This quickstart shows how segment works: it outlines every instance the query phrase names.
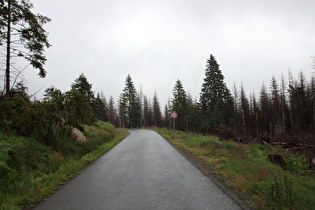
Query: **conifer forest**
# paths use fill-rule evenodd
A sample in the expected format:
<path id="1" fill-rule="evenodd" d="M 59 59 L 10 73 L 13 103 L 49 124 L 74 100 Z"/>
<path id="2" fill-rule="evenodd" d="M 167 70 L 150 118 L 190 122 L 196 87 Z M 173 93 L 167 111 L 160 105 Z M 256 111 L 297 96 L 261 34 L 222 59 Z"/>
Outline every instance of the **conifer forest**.
<path id="1" fill-rule="evenodd" d="M 56 87 L 47 88 L 43 97 L 38 100 L 31 100 L 32 92 L 29 96 L 26 87 L 20 77 L 23 73 L 23 69 L 17 69 L 12 62 L 21 59 L 25 61 L 30 66 L 37 70 L 40 77 L 46 77 L 45 63 L 46 59 L 45 50 L 51 46 L 48 40 L 48 32 L 44 30 L 44 25 L 51 21 L 48 17 L 32 13 L 33 5 L 30 1 L 1 1 L 0 35 L 1 57 L 3 61 L 0 78 L 4 82 L 0 84 L 1 106 L 1 118 L 0 122 L 2 130 L 7 132 L 12 130 L 17 133 L 30 132 L 30 129 L 19 128 L 22 120 L 28 120 L 24 114 L 31 111 L 16 103 L 25 103 L 26 107 L 33 107 L 47 111 L 51 117 L 46 122 L 53 122 L 62 119 L 67 123 L 72 125 L 91 124 L 97 120 L 108 121 L 117 127 L 135 128 L 156 126 L 157 127 L 174 127 L 179 130 L 204 133 L 212 133 L 221 135 L 227 138 L 242 140 L 243 138 L 255 140 L 262 139 L 267 140 L 276 136 L 289 137 L 293 140 L 300 136 L 307 136 L 315 133 L 315 77 L 307 78 L 302 71 L 297 75 L 293 75 L 290 71 L 280 78 L 270 75 L 271 80 L 265 82 L 258 94 L 248 94 L 246 87 L 234 85 L 233 89 L 229 89 L 225 83 L 224 76 L 214 55 L 211 54 L 205 62 L 205 72 L 202 84 L 198 84 L 201 88 L 199 96 L 191 96 L 180 79 L 175 82 L 173 90 L 169 90 L 171 96 L 167 104 L 159 104 L 158 93 L 151 96 L 146 95 L 144 90 L 136 90 L 132 75 L 128 74 L 120 95 L 118 99 L 111 97 L 105 99 L 104 93 L 95 93 L 83 72 L 74 82 L 69 91 L 62 92 Z M 173 121 L 169 114 L 174 111 L 178 113 L 178 118 Z M 11 108 L 15 106 L 22 110 L 18 112 Z M 34 113 L 33 119 L 42 118 Z"/>
<path id="2" fill-rule="evenodd" d="M 300 137 L 304 140 L 313 135 L 315 130 L 315 77 L 306 78 L 302 71 L 296 78 L 288 71 L 289 80 L 285 80 L 283 76 L 279 79 L 272 76 L 270 82 L 262 85 L 259 95 L 247 95 L 245 87 L 234 85 L 232 91 L 227 87 L 221 69 L 214 56 L 211 54 L 205 65 L 205 75 L 200 93 L 199 100 L 194 99 L 185 89 L 180 79 L 176 80 L 173 90 L 169 90 L 172 95 L 167 104 L 160 105 L 157 92 L 152 96 L 148 96 L 141 90 L 136 90 L 131 75 L 127 75 L 124 86 L 118 99 L 111 97 L 107 100 L 103 93 L 95 93 L 84 73 L 75 79 L 69 91 L 63 93 L 56 87 L 47 88 L 43 100 L 32 101 L 22 83 L 18 83 L 9 92 L 1 91 L 1 126 L 4 131 L 15 130 L 19 133 L 23 131 L 28 132 L 32 129 L 20 129 L 19 125 L 32 126 L 19 121 L 27 119 L 25 110 L 21 110 L 19 115 L 13 108 L 14 106 L 23 109 L 18 103 L 24 103 L 28 106 L 38 109 L 45 110 L 51 119 L 47 120 L 55 123 L 61 119 L 74 126 L 79 126 L 83 124 L 92 124 L 98 120 L 108 121 L 117 127 L 131 128 L 150 127 L 168 127 L 173 129 L 173 124 L 177 130 L 221 135 L 223 137 L 241 141 L 245 139 L 255 141 L 263 140 L 268 141 L 273 138 L 284 139 L 290 139 L 291 146 L 298 146 Z M 174 123 L 169 113 L 176 111 L 178 115 Z M 41 118 L 45 115 L 37 116 L 35 111 L 32 119 Z"/>
<path id="3" fill-rule="evenodd" d="M 95 91 L 94 86 L 86 75 L 94 60 L 88 59 L 86 72 L 73 68 L 59 74 L 60 78 L 65 77 L 71 71 L 75 71 L 77 77 L 72 79 L 72 83 L 67 85 L 68 89 L 47 85 L 40 94 L 29 92 L 25 81 L 28 77 L 23 77 L 26 69 L 36 73 L 38 77 L 44 78 L 52 69 L 46 69 L 46 50 L 52 46 L 49 40 L 49 34 L 44 27 L 51 22 L 50 18 L 33 12 L 33 5 L 30 0 L 0 0 L 0 209 L 12 209 L 27 208 L 46 197 L 59 187 L 62 183 L 78 174 L 80 170 L 111 149 L 128 135 L 128 129 L 150 128 L 162 133 L 179 145 L 186 145 L 188 153 L 193 156 L 193 148 L 198 161 L 207 160 L 214 170 L 221 170 L 227 162 L 231 163 L 232 173 L 220 174 L 230 178 L 241 171 L 247 172 L 241 168 L 248 164 L 251 157 L 262 156 L 257 161 L 257 171 L 248 169 L 248 174 L 236 176 L 239 180 L 229 182 L 238 183 L 244 194 L 250 194 L 258 205 L 266 207 L 270 196 L 276 209 L 299 209 L 292 200 L 291 192 L 292 182 L 284 175 L 283 184 L 278 184 L 275 173 L 279 170 L 300 176 L 302 181 L 307 176 L 307 183 L 314 184 L 315 149 L 315 73 L 308 77 L 302 70 L 295 76 L 291 71 L 283 72 L 280 78 L 270 75 L 270 80 L 263 83 L 259 92 L 254 93 L 242 84 L 229 87 L 216 56 L 210 50 L 209 55 L 202 65 L 204 69 L 191 69 L 196 72 L 202 72 L 201 79 L 195 86 L 201 88 L 198 95 L 191 95 L 180 78 L 185 72 L 176 73 L 173 88 L 168 90 L 169 97 L 165 105 L 160 103 L 159 92 L 155 91 L 153 95 L 147 95 L 145 89 L 136 89 L 142 84 L 135 84 L 132 72 L 127 73 L 117 98 L 112 96 L 109 90 Z M 273 153 L 284 149 L 292 154 L 296 152 L 303 155 L 299 165 L 298 159 L 288 159 L 288 171 L 285 166 L 276 169 L 270 166 L 269 157 L 280 157 L 284 161 L 281 155 Z M 144 76 L 149 81 L 156 79 L 152 74 L 145 72 L 145 68 L 161 68 L 150 63 L 145 55 L 142 60 L 144 66 L 139 65 Z M 112 77 L 112 70 L 101 65 L 93 68 L 99 68 L 106 77 Z M 131 37 L 124 31 L 122 37 L 132 38 L 136 44 L 142 31 Z M 314 197 L 310 184 L 298 184 L 301 188 L 310 189 L 309 197 Z M 74 40 L 84 32 L 81 25 L 75 35 L 68 35 Z M 102 55 L 92 45 L 86 50 L 81 51 L 87 55 L 93 50 Z M 170 53 L 165 65 L 176 66 L 171 57 Z M 259 169 L 261 161 L 268 166 L 268 170 Z M 104 52 L 104 63 L 113 58 Z M 231 153 L 229 161 L 220 153 Z M 125 42 L 117 43 L 123 47 L 123 55 L 128 47 L 124 46 Z M 239 163 L 233 162 L 234 154 L 239 156 Z M 62 62 L 73 63 L 66 55 Z M 78 141 L 77 133 L 82 134 L 84 141 Z M 269 186 L 265 185 L 265 177 L 270 177 Z M 63 38 L 58 52 L 66 50 L 62 44 Z M 306 206 L 314 206 L 310 200 L 306 200 Z M 85 59 L 79 56 L 75 58 L 78 63 Z M 264 192 L 264 200 L 259 197 L 258 192 Z M 107 21 L 101 20 L 94 28 Z M 125 58 L 118 57 L 119 62 L 123 62 Z M 128 24 L 125 29 L 134 30 Z M 178 60 L 187 58 L 180 55 Z M 112 79 L 111 87 L 117 80 Z M 111 46 L 110 41 L 103 46 Z M 144 55 L 150 47 L 140 54 Z M 158 81 L 162 87 L 164 81 Z M 236 170 L 233 165 L 240 165 Z M 245 181 L 248 188 L 243 188 Z M 293 168 L 301 168 L 300 172 Z M 267 170 L 272 172 L 267 176 Z M 283 201 L 278 202 L 279 196 Z M 198 138 L 191 137 L 198 134 Z M 258 178 L 259 182 L 253 179 Z"/>

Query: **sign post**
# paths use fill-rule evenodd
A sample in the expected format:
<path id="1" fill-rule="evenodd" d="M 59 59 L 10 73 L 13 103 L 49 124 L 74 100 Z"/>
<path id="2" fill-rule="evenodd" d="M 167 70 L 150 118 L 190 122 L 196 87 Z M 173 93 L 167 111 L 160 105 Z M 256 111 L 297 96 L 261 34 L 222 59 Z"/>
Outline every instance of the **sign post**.
<path id="1" fill-rule="evenodd" d="M 172 114 L 170 115 L 173 120 L 173 130 L 175 130 L 175 120 L 178 116 L 177 112 L 173 111 L 175 112 L 170 113 Z"/>

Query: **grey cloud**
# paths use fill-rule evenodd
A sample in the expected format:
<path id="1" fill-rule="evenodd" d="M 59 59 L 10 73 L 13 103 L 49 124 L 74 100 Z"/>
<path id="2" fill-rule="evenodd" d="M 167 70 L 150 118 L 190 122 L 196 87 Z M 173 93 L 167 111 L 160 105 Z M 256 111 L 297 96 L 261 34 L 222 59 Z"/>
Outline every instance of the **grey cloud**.
<path id="1" fill-rule="evenodd" d="M 173 87 L 177 78 L 181 79 L 185 89 L 197 98 L 201 87 L 206 61 L 211 52 L 216 57 L 226 78 L 227 85 L 231 88 L 235 81 L 238 85 L 242 80 L 247 92 L 254 92 L 258 93 L 263 81 L 268 85 L 272 75 L 280 77 L 281 73 L 286 74 L 289 67 L 295 74 L 302 69 L 307 73 L 311 72 L 312 61 L 311 56 L 315 54 L 315 14 L 313 10 L 315 6 L 315 1 L 309 0 L 294 1 L 274 0 L 257 1 L 247 0 L 236 1 L 232 0 L 213 1 L 207 0 L 142 1 L 116 0 L 107 1 L 93 0 L 89 1 L 73 0 L 62 1 L 46 0 L 33 0 L 35 11 L 52 18 L 52 22 L 47 25 L 53 47 L 47 50 L 47 66 L 48 75 L 46 79 L 30 78 L 30 92 L 45 84 L 46 88 L 52 85 L 66 90 L 82 71 L 86 74 L 96 91 L 103 91 L 107 97 L 112 94 L 116 100 L 122 90 L 126 76 L 130 73 L 138 90 L 142 86 L 144 93 L 151 96 L 156 90 L 163 107 L 168 97 L 171 97 Z M 66 75 L 60 78 L 60 73 Z"/>

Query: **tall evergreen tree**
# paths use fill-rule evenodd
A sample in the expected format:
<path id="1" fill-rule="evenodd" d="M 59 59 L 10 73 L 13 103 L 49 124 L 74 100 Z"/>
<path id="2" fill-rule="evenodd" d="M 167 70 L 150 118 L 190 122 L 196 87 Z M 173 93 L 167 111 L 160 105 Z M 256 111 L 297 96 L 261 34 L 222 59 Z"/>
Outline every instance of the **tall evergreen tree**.
<path id="1" fill-rule="evenodd" d="M 71 90 L 66 93 L 66 97 L 65 102 L 69 116 L 69 120 L 71 124 L 75 125 L 86 124 L 90 125 L 94 123 L 96 120 L 96 118 L 93 112 L 93 108 L 94 94 L 92 90 L 92 84 L 90 84 L 84 74 L 81 74 L 75 81 L 71 86 Z"/>
<path id="2" fill-rule="evenodd" d="M 104 104 L 104 110 L 105 112 L 103 116 L 104 118 L 103 122 L 104 121 L 109 121 L 109 115 L 108 117 L 109 109 L 109 104 L 107 102 L 106 97 L 105 97 L 103 92 L 101 90 L 100 97 L 101 100 Z"/>
<path id="3" fill-rule="evenodd" d="M 252 94 L 250 98 L 251 98 L 251 104 L 250 102 L 251 108 L 250 107 L 251 118 L 249 127 L 251 128 L 253 134 L 255 134 L 255 136 L 259 135 L 259 108 L 258 103 L 254 94 Z"/>
<path id="4" fill-rule="evenodd" d="M 271 81 L 270 88 L 271 93 L 270 95 L 272 115 L 271 118 L 272 118 L 272 122 L 270 122 L 274 125 L 279 122 L 280 122 L 280 117 L 281 115 L 279 109 L 280 111 L 280 103 L 279 90 L 277 81 L 275 77 L 273 76 Z"/>
<path id="5" fill-rule="evenodd" d="M 250 128 L 250 117 L 249 102 L 247 97 L 245 93 L 245 91 L 243 85 L 241 85 L 240 94 L 240 104 L 242 120 L 242 125 L 245 132 L 249 132 Z"/>
<path id="6" fill-rule="evenodd" d="M 228 126 L 232 126 L 235 125 L 234 114 L 235 116 L 234 109 L 234 105 L 235 101 L 230 91 L 227 87 L 225 87 L 224 92 L 222 108 L 223 112 L 224 121 L 224 125 Z"/>
<path id="7" fill-rule="evenodd" d="M 205 73 L 204 84 L 203 82 L 200 96 L 199 105 L 203 113 L 204 119 L 204 127 L 216 128 L 220 124 L 232 124 L 231 116 L 233 116 L 234 102 L 230 92 L 226 86 L 224 81 L 224 77 L 219 67 L 219 65 L 213 55 L 211 54 L 207 62 Z M 228 115 L 225 114 L 228 113 Z"/>
<path id="8" fill-rule="evenodd" d="M 202 123 L 202 111 L 200 110 L 198 110 L 198 105 L 197 101 L 192 99 L 192 97 L 188 92 L 187 100 L 188 106 L 185 121 L 187 130 L 199 130 Z"/>
<path id="9" fill-rule="evenodd" d="M 119 127 L 122 128 L 126 127 L 128 114 L 127 109 L 127 103 L 126 98 L 125 98 L 123 93 L 121 93 L 118 100 L 118 104 L 119 110 L 118 109 L 119 117 Z"/>
<path id="10" fill-rule="evenodd" d="M 108 111 L 105 97 L 103 98 L 102 99 L 99 93 L 97 93 L 97 97 L 93 100 L 92 106 L 93 112 L 97 119 L 100 120 L 104 121 L 108 121 Z"/>
<path id="11" fill-rule="evenodd" d="M 13 56 L 18 57 L 22 57 L 34 68 L 39 70 L 39 77 L 46 77 L 46 71 L 44 67 L 46 60 L 44 53 L 45 48 L 51 47 L 48 41 L 48 35 L 42 26 L 51 20 L 50 19 L 39 14 L 35 14 L 32 12 L 33 4 L 28 0 L 2 0 L 0 3 L 0 45 L 5 45 L 5 50 L 4 54 L 6 55 L 5 85 L 6 93 L 10 92 L 11 70 L 11 60 Z"/>
<path id="12" fill-rule="evenodd" d="M 234 103 L 235 101 L 234 106 L 234 111 L 237 112 L 239 111 L 239 106 L 240 108 L 239 101 L 239 91 L 238 91 L 236 83 L 234 83 L 233 87 L 233 91 Z"/>
<path id="13" fill-rule="evenodd" d="M 170 125 L 170 115 L 168 105 L 166 104 L 164 108 L 163 124 L 164 127 L 169 127 Z"/>
<path id="14" fill-rule="evenodd" d="M 225 87 L 224 78 L 224 77 L 220 69 L 219 70 L 219 65 L 213 55 L 211 54 L 209 60 L 208 58 L 205 73 L 204 83 L 202 84 L 202 88 L 200 98 L 200 102 L 202 110 L 205 116 L 208 113 L 213 111 L 216 105 L 222 103 L 223 95 Z"/>
<path id="15" fill-rule="evenodd" d="M 260 108 L 261 112 L 260 116 L 260 131 L 264 133 L 270 133 L 269 125 L 270 119 L 270 113 L 269 96 L 265 85 L 263 84 L 261 88 L 260 95 Z"/>
<path id="16" fill-rule="evenodd" d="M 89 99 L 89 100 L 91 104 L 94 98 L 94 92 L 92 90 L 92 84 L 89 83 L 86 76 L 82 73 L 75 81 L 71 86 L 72 90 L 76 90 L 77 91 L 81 94 Z"/>
<path id="17" fill-rule="evenodd" d="M 306 129 L 306 122 L 308 118 L 309 113 L 307 113 L 306 92 L 306 83 L 304 75 L 301 71 L 299 77 L 299 81 L 295 81 L 295 82 L 290 84 L 289 87 L 290 104 L 291 112 L 291 121 L 292 131 L 296 132 L 301 130 Z"/>
<path id="18" fill-rule="evenodd" d="M 148 99 L 146 95 L 144 95 L 143 98 L 143 125 L 146 127 L 150 126 L 149 125 L 149 104 Z"/>
<path id="19" fill-rule="evenodd" d="M 116 110 L 114 100 L 112 96 L 110 96 L 108 108 L 108 114 L 109 122 L 114 125 L 115 125 L 116 117 Z"/>
<path id="20" fill-rule="evenodd" d="M 126 77 L 125 87 L 123 90 L 123 95 L 122 93 L 123 101 L 124 102 L 125 102 L 127 114 L 127 127 L 138 127 L 140 126 L 141 116 L 141 107 L 139 103 L 139 99 L 137 95 L 137 93 L 130 75 L 128 74 L 127 79 Z"/>
<path id="21" fill-rule="evenodd" d="M 173 90 L 172 106 L 171 107 L 172 111 L 176 111 L 178 115 L 178 116 L 176 119 L 176 128 L 180 130 L 184 130 L 185 128 L 185 122 L 184 120 L 187 113 L 187 109 L 188 105 L 187 100 L 187 95 L 183 87 L 182 82 L 178 79 L 173 89 Z"/>
<path id="22" fill-rule="evenodd" d="M 143 110 L 144 112 L 143 107 L 143 99 L 144 95 L 143 94 L 142 88 L 140 85 L 140 90 L 138 94 L 137 93 L 138 100 L 139 98 L 140 113 L 140 126 L 141 128 L 144 124 L 143 123 L 144 119 L 144 115 Z"/>
<path id="23" fill-rule="evenodd" d="M 156 92 L 155 91 L 153 98 L 152 106 L 153 110 L 153 120 L 154 126 L 160 127 L 161 125 L 162 116 L 159 102 L 157 96 Z"/>
<path id="24" fill-rule="evenodd" d="M 149 97 L 148 101 L 148 105 L 147 116 L 147 123 L 149 127 L 153 126 L 154 125 L 153 116 L 153 109 L 151 100 Z"/>

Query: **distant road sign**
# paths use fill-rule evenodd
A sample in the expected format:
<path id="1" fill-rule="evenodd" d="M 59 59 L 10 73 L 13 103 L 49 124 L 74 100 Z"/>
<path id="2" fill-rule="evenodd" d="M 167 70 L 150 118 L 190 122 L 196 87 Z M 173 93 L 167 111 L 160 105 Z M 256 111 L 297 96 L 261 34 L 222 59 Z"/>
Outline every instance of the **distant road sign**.
<path id="1" fill-rule="evenodd" d="M 171 116 L 171 118 L 175 119 L 175 118 L 179 117 L 178 116 L 177 112 L 172 112 L 170 116 Z"/>

